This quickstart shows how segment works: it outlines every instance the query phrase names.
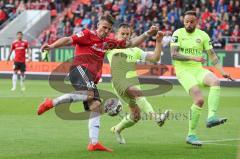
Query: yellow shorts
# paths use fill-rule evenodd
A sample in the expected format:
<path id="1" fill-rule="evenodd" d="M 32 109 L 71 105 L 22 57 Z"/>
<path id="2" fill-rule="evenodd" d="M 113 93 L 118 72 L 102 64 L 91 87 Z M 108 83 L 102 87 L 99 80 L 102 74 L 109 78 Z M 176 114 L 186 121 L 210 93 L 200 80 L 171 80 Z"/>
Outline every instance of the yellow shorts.
<path id="1" fill-rule="evenodd" d="M 176 68 L 176 75 L 180 83 L 184 88 L 187 93 L 189 93 L 189 91 L 192 87 L 197 85 L 200 86 L 204 86 L 204 82 L 203 81 L 206 75 L 210 73 L 210 74 L 213 73 L 204 68 L 186 68 L 188 69 L 184 69 L 178 70 Z"/>

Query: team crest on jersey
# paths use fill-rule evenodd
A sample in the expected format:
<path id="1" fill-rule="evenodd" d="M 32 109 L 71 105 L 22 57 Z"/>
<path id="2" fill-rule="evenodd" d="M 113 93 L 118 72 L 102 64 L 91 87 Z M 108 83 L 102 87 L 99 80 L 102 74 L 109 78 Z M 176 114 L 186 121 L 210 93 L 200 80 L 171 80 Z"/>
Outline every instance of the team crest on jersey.
<path id="1" fill-rule="evenodd" d="M 103 42 L 103 46 L 106 47 L 107 46 L 107 42 Z"/>
<path id="2" fill-rule="evenodd" d="M 171 38 L 171 42 L 175 43 L 178 42 L 178 36 L 174 36 Z"/>
<path id="3" fill-rule="evenodd" d="M 104 42 L 103 45 L 104 49 L 112 49 L 116 47 L 117 47 L 115 42 L 113 41 L 107 41 L 109 42 Z"/>
<path id="4" fill-rule="evenodd" d="M 80 32 L 76 34 L 78 38 L 79 37 L 83 37 L 84 36 L 83 32 Z"/>
<path id="5" fill-rule="evenodd" d="M 201 39 L 196 39 L 196 43 L 201 43 Z"/>

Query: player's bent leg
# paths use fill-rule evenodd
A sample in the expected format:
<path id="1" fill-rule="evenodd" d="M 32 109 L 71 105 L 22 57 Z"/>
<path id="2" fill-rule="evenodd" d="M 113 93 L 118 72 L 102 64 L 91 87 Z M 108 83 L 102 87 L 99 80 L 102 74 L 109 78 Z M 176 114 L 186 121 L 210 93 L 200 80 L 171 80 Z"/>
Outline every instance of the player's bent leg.
<path id="1" fill-rule="evenodd" d="M 193 103 L 190 109 L 189 118 L 189 128 L 188 135 L 186 139 L 186 141 L 188 144 L 195 145 L 199 145 L 200 141 L 196 135 L 196 132 L 197 126 L 199 122 L 200 116 L 202 111 L 202 107 L 204 103 L 204 99 L 202 94 L 198 86 L 199 85 L 199 81 L 197 76 L 196 75 L 199 71 L 200 70 L 196 70 L 194 71 L 190 69 L 188 70 L 177 70 L 176 68 L 176 74 L 179 81 L 187 93 L 189 93 L 193 100 Z"/>
<path id="2" fill-rule="evenodd" d="M 208 99 L 208 117 L 206 125 L 207 128 L 210 128 L 219 125 L 223 124 L 228 120 L 225 118 L 218 118 L 216 114 L 217 110 L 219 106 L 220 94 L 220 83 L 216 76 L 214 74 L 210 73 L 206 74 L 203 80 L 204 84 L 210 87 L 210 89 Z"/>
<path id="3" fill-rule="evenodd" d="M 88 91 L 76 91 L 76 92 L 65 94 L 54 99 L 53 100 L 53 106 L 57 106 L 61 104 L 68 103 L 72 103 L 80 101 L 85 101 L 90 99 L 88 95 Z"/>
<path id="4" fill-rule="evenodd" d="M 136 101 L 134 97 L 136 95 L 129 95 L 127 91 L 128 91 L 129 87 L 129 83 L 125 84 L 115 82 L 113 85 L 114 90 L 117 94 L 124 102 L 128 103 L 131 111 L 131 113 L 123 117 L 121 121 L 116 125 L 111 128 L 110 131 L 114 134 L 115 134 L 117 141 L 120 144 L 125 144 L 126 142 L 121 132 L 126 128 L 132 127 L 140 118 L 140 110 L 137 106 Z M 134 108 L 135 107 L 137 108 Z M 136 113 L 137 112 L 139 113 Z"/>
<path id="5" fill-rule="evenodd" d="M 88 128 L 89 126 L 89 137 L 90 141 L 88 146 L 87 149 L 89 151 L 103 151 L 112 152 L 112 149 L 110 149 L 102 145 L 98 140 L 99 136 L 100 123 L 101 107 L 100 109 L 101 103 L 99 100 L 91 100 L 93 101 L 89 101 L 90 108 L 89 106 L 89 108 L 91 111 L 89 118 L 89 123 Z"/>
<path id="6" fill-rule="evenodd" d="M 125 116 L 120 122 L 121 123 L 119 123 L 111 128 L 111 132 L 115 134 L 117 141 L 120 144 L 125 144 L 126 142 L 124 138 L 121 133 L 124 129 L 131 127 L 137 123 L 140 119 L 141 118 L 140 111 L 139 107 L 135 105 L 133 106 L 129 106 L 130 108 L 131 113 Z"/>
<path id="7" fill-rule="evenodd" d="M 189 93 L 192 98 L 195 105 L 201 108 L 202 108 L 202 107 L 204 103 L 204 99 L 201 91 L 199 87 L 197 86 L 192 86 L 194 87 L 190 88 Z"/>
<path id="8" fill-rule="evenodd" d="M 165 122 L 169 115 L 169 110 L 167 110 L 162 114 L 160 114 L 160 115 L 155 112 L 152 106 L 143 95 L 141 89 L 137 87 L 132 86 L 128 88 L 127 93 L 128 93 L 130 97 L 131 96 L 136 99 L 136 102 L 137 104 L 144 113 L 152 119 L 156 119 L 155 120 L 160 127 L 164 125 Z"/>
<path id="9" fill-rule="evenodd" d="M 66 94 L 63 95 L 54 99 L 47 98 L 39 105 L 38 110 L 38 115 L 40 115 L 52 108 L 61 104 L 68 103 L 76 102 L 81 101 L 86 101 L 88 99 L 93 98 L 90 96 L 89 98 L 88 93 L 87 91 L 77 91 L 77 92 Z"/>
<path id="10" fill-rule="evenodd" d="M 169 110 L 163 111 L 165 112 L 161 114 L 157 114 L 154 110 L 152 106 L 147 100 L 145 97 L 138 97 L 136 100 L 136 102 L 139 106 L 142 111 L 148 116 L 149 116 L 150 119 L 155 119 L 156 122 L 160 127 L 163 126 L 169 115 L 170 111 Z"/>
<path id="11" fill-rule="evenodd" d="M 148 102 L 146 98 L 144 97 L 143 96 L 142 92 L 140 88 L 134 86 L 130 86 L 129 88 L 128 86 L 127 92 L 128 96 L 132 98 L 133 100 L 134 98 L 135 105 L 138 105 L 140 109 L 139 111 L 139 113 L 141 109 L 147 116 L 149 116 L 151 118 L 155 119 L 155 118 L 154 114 L 155 116 L 156 114 L 153 109 L 152 105 Z M 132 105 L 131 103 L 130 105 Z"/>
<path id="12" fill-rule="evenodd" d="M 201 146 L 201 142 L 200 141 L 196 135 L 196 131 L 199 121 L 202 110 L 202 107 L 204 103 L 203 96 L 198 86 L 193 86 L 189 91 L 190 94 L 193 99 L 194 102 L 192 106 L 191 105 L 189 120 L 189 128 L 188 135 L 186 139 L 186 141 L 187 143 L 192 145 Z"/>

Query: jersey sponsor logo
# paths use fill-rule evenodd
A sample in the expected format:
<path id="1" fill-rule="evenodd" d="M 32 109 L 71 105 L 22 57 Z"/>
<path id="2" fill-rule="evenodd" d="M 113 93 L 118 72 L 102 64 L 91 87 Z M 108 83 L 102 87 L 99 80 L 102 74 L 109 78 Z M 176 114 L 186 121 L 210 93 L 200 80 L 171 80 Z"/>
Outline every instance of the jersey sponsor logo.
<path id="1" fill-rule="evenodd" d="M 107 51 L 107 50 L 101 48 L 96 45 L 98 44 L 94 44 L 91 48 L 97 51 L 102 52 L 103 52 L 103 53 Z"/>
<path id="2" fill-rule="evenodd" d="M 178 42 L 178 36 L 173 36 L 171 40 L 171 42 L 176 43 Z"/>
<path id="3" fill-rule="evenodd" d="M 16 47 L 15 50 L 20 50 L 25 49 L 25 47 Z"/>
<path id="4" fill-rule="evenodd" d="M 84 33 L 82 32 L 80 32 L 75 35 L 78 37 L 83 37 L 84 35 Z"/>
<path id="5" fill-rule="evenodd" d="M 196 43 L 201 43 L 201 39 L 196 39 Z"/>
<path id="6" fill-rule="evenodd" d="M 185 54 L 196 56 L 201 56 L 201 51 L 197 50 L 199 49 L 187 48 L 180 48 L 181 52 Z"/>

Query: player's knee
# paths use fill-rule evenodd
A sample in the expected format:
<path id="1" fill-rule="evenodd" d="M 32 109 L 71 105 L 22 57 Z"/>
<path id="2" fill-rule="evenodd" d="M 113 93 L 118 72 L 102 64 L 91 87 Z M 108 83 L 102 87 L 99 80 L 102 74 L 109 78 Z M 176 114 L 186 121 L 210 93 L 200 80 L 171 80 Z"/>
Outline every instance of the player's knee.
<path id="1" fill-rule="evenodd" d="M 94 100 L 89 103 L 90 107 L 90 110 L 96 112 L 100 112 L 101 110 L 101 102 L 97 100 Z"/>
<path id="2" fill-rule="evenodd" d="M 137 98 L 142 96 L 142 92 L 138 89 L 134 87 L 129 87 L 127 92 L 130 97 L 133 98 Z"/>
<path id="3" fill-rule="evenodd" d="M 140 120 L 141 116 L 134 118 L 134 122 L 136 122 L 136 123 Z"/>
<path id="4" fill-rule="evenodd" d="M 214 79 L 216 80 L 213 80 L 211 86 L 220 86 L 220 81 L 218 79 Z"/>
<path id="5" fill-rule="evenodd" d="M 190 90 L 190 94 L 192 97 L 194 102 L 197 106 L 202 107 L 204 103 L 204 99 L 202 95 L 201 91 L 198 87 L 194 87 Z"/>
<path id="6" fill-rule="evenodd" d="M 86 99 L 91 100 L 94 98 L 94 91 L 89 91 L 87 92 L 88 98 Z"/>
<path id="7" fill-rule="evenodd" d="M 140 113 L 138 114 L 132 114 L 132 119 L 134 122 L 138 122 L 139 121 L 141 117 Z"/>
<path id="8" fill-rule="evenodd" d="M 201 97 L 197 99 L 195 104 L 200 107 L 202 107 L 204 103 L 204 99 Z"/>

